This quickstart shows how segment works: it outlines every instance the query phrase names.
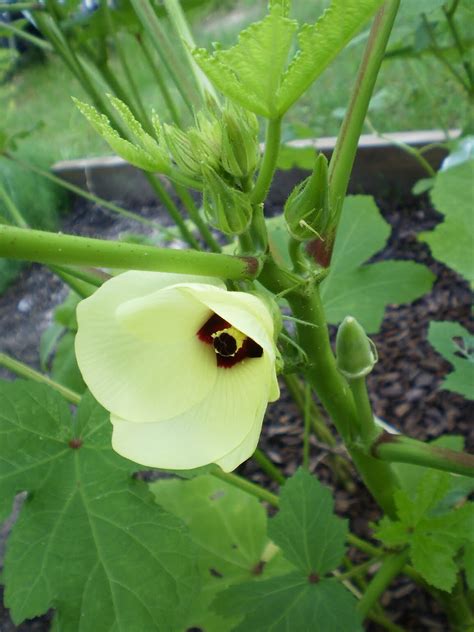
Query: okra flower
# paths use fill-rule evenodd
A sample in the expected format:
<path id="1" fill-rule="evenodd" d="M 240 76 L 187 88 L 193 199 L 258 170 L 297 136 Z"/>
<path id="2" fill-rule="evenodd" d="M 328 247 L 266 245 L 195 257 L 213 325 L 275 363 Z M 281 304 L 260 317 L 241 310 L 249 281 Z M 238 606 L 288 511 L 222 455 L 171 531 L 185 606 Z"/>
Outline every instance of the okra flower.
<path id="1" fill-rule="evenodd" d="M 265 303 L 255 296 L 240 292 L 228 292 L 220 279 L 153 272 L 130 271 L 117 276 L 104 283 L 92 296 L 80 302 L 77 310 L 78 326 L 76 353 L 80 370 L 92 394 L 110 413 L 113 426 L 113 448 L 122 455 L 145 466 L 175 469 L 189 469 L 215 462 L 227 471 L 232 470 L 252 454 L 257 444 L 267 403 L 278 398 L 279 392 L 275 369 L 275 346 L 273 340 L 273 322 Z"/>

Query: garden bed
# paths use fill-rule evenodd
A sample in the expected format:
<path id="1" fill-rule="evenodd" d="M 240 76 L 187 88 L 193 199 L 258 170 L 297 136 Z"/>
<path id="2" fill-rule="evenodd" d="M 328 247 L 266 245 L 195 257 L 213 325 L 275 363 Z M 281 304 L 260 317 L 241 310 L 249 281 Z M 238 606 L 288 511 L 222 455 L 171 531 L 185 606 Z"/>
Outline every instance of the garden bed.
<path id="1" fill-rule="evenodd" d="M 442 217 L 432 209 L 426 197 L 416 197 L 392 192 L 377 200 L 385 218 L 394 229 L 386 249 L 376 256 L 376 260 L 392 258 L 422 262 L 435 273 L 436 281 L 431 292 L 409 306 L 388 306 L 381 331 L 372 337 L 377 346 L 380 359 L 369 379 L 369 387 L 376 414 L 410 436 L 422 439 L 430 438 L 446 433 L 461 434 L 465 437 L 467 450 L 474 450 L 474 426 L 467 421 L 473 417 L 473 405 L 459 395 L 438 389 L 444 375 L 450 370 L 450 366 L 426 341 L 429 320 L 453 320 L 469 328 L 471 299 L 468 284 L 454 272 L 433 259 L 427 246 L 417 242 L 416 233 L 435 227 Z M 43 266 L 33 265 L 24 269 L 16 282 L 0 298 L 0 350 L 35 367 L 39 367 L 38 345 L 40 336 L 50 321 L 54 307 L 65 298 L 68 289 Z M 269 406 L 264 424 L 261 444 L 273 461 L 288 475 L 293 474 L 301 461 L 303 425 L 297 409 L 283 388 L 282 399 Z M 437 605 L 420 589 L 405 578 L 394 583 L 384 597 L 384 605 L 397 624 L 413 632 L 440 632 L 447 629 L 447 624 Z M 144 232 L 130 221 L 117 218 L 76 198 L 71 214 L 64 220 L 62 232 L 112 238 L 125 231 Z M 339 514 L 350 519 L 352 531 L 361 536 L 369 536 L 369 522 L 379 519 L 379 512 L 363 486 L 357 482 L 357 493 L 352 493 L 340 488 L 336 488 L 336 509 Z M 10 622 L 7 612 L 0 607 L 0 632 L 40 632 L 49 630 L 49 618 L 45 617 L 16 627 Z M 330 472 L 325 463 L 328 453 L 313 440 L 309 467 L 324 481 L 333 485 Z M 274 191 L 269 206 L 270 211 L 280 212 L 287 190 L 298 176 L 286 174 Z M 243 474 L 269 487 L 274 486 L 251 459 L 239 469 Z M 159 208 L 151 206 L 140 209 L 145 216 L 165 221 Z M 368 629 L 375 632 L 382 629 L 373 624 Z M 5 371 L 0 371 L 1 377 L 9 377 Z"/>

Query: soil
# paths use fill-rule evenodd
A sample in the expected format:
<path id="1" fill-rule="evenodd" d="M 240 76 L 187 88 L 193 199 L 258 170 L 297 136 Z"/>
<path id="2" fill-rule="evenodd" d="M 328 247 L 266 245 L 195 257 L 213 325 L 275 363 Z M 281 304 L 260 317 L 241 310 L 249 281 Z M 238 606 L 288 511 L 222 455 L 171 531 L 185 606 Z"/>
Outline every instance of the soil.
<path id="1" fill-rule="evenodd" d="M 369 388 L 376 415 L 410 436 L 421 439 L 430 439 L 446 433 L 462 434 L 468 450 L 474 451 L 474 404 L 455 394 L 438 388 L 444 377 L 451 369 L 450 365 L 436 353 L 426 340 L 429 320 L 453 320 L 472 330 L 471 311 L 471 294 L 467 283 L 454 272 L 433 259 L 427 246 L 416 241 L 417 233 L 434 227 L 443 218 L 430 207 L 427 197 L 398 199 L 391 198 L 377 200 L 383 214 L 393 227 L 393 233 L 386 249 L 374 259 L 408 259 L 424 263 L 435 273 L 437 279 L 431 292 L 410 305 L 388 306 L 380 333 L 372 337 L 377 346 L 380 359 L 369 379 Z M 62 283 L 42 266 L 34 265 L 24 269 L 15 283 L 0 298 L 0 350 L 35 367 L 39 367 L 38 344 L 40 336 L 50 322 L 54 307 L 66 297 L 67 290 Z M 287 476 L 293 474 L 301 462 L 303 420 L 284 387 L 281 400 L 269 406 L 260 445 Z M 392 620 L 405 630 L 415 632 L 443 632 L 449 629 L 443 614 L 430 596 L 407 579 L 395 581 L 381 601 Z M 78 201 L 62 227 L 63 232 L 112 238 L 124 231 L 144 232 L 130 221 L 119 219 L 93 206 Z M 337 513 L 350 519 L 352 531 L 361 536 L 370 537 L 369 523 L 381 517 L 378 509 L 354 472 L 355 491 L 348 491 L 339 485 L 335 490 Z M 14 626 L 5 608 L 0 605 L 0 632 L 46 632 L 50 627 L 51 614 Z M 326 465 L 330 452 L 312 438 L 310 466 L 320 479 L 335 487 L 331 469 Z M 240 473 L 272 489 L 274 485 L 259 469 L 255 461 L 249 460 L 240 469 Z M 160 210 L 152 206 L 141 210 L 144 216 L 162 218 Z M 11 525 L 11 519 L 0 531 L 0 571 L 2 555 L 2 544 Z M 369 632 L 380 632 L 383 628 L 369 623 Z M 13 377 L 0 369 L 0 377 Z M 273 209 L 282 208 L 276 200 Z M 172 247 L 183 247 L 178 241 Z"/>

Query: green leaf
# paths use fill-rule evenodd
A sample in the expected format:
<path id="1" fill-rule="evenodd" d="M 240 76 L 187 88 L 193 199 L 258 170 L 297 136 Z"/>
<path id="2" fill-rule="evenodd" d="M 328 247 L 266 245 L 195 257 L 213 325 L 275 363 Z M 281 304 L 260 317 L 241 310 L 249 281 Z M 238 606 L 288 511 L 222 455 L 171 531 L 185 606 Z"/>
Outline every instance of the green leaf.
<path id="1" fill-rule="evenodd" d="M 409 261 L 387 261 L 362 265 L 369 258 L 384 247 L 390 232 L 390 227 L 381 216 L 372 196 L 348 196 L 345 201 L 337 233 L 331 265 L 330 272 L 321 285 L 321 293 L 328 321 L 333 324 L 338 324 L 348 315 L 355 317 L 368 333 L 376 333 L 380 327 L 386 304 L 398 304 L 412 301 L 430 290 L 435 277 L 425 266 Z"/>
<path id="2" fill-rule="evenodd" d="M 270 522 L 268 531 L 270 537 L 282 550 L 286 558 L 306 574 L 323 575 L 337 567 L 340 563 L 345 551 L 345 541 L 348 529 L 347 521 L 340 519 L 333 514 L 333 499 L 329 489 L 320 484 L 317 479 L 301 468 L 294 476 L 285 483 L 280 496 L 280 511 Z"/>
<path id="3" fill-rule="evenodd" d="M 436 178 L 435 184 L 431 192 L 431 199 L 436 210 L 444 215 L 444 221 L 433 230 L 424 232 L 419 235 L 419 239 L 428 244 L 434 257 L 456 271 L 472 283 L 474 279 L 474 223 L 472 199 L 472 183 L 474 179 L 474 160 L 469 161 L 439 172 Z"/>
<path id="4" fill-rule="evenodd" d="M 39 352 L 41 369 L 44 373 L 48 371 L 49 360 L 59 340 L 66 329 L 62 325 L 53 322 L 43 333 L 40 340 Z"/>
<path id="5" fill-rule="evenodd" d="M 264 563 L 267 558 L 266 553 L 271 546 L 266 535 L 267 520 L 266 512 L 257 499 L 234 487 L 209 475 L 203 475 L 188 481 L 180 480 L 160 480 L 149 485 L 157 501 L 163 508 L 177 516 L 188 526 L 191 537 L 196 545 L 198 566 L 203 580 L 203 589 L 187 621 L 187 628 L 201 628 L 207 631 L 223 632 L 239 621 L 242 616 L 234 617 L 231 622 L 226 622 L 211 611 L 209 606 L 216 594 L 232 584 L 247 581 L 253 578 L 268 576 L 269 565 Z M 270 574 L 275 574 L 275 564 L 271 565 Z"/>
<path id="6" fill-rule="evenodd" d="M 119 110 L 122 117 L 135 135 L 140 146 L 137 146 L 120 136 L 118 132 L 112 127 L 108 118 L 99 112 L 92 106 L 73 98 L 75 105 L 101 137 L 108 143 L 112 150 L 131 164 L 146 171 L 159 172 L 167 172 L 169 165 L 169 161 L 156 141 L 150 136 L 144 132 L 140 125 L 131 114 L 126 105 L 116 99 L 113 103 L 115 108 Z M 119 107 L 117 101 L 122 105 Z"/>
<path id="7" fill-rule="evenodd" d="M 262 20 L 252 24 L 239 35 L 238 44 L 227 50 L 216 50 L 212 55 L 204 49 L 193 50 L 194 59 L 207 76 L 222 93 L 249 110 L 271 119 L 278 115 L 276 99 L 282 76 L 285 69 L 294 34 L 297 28 L 297 22 L 286 17 L 284 8 L 275 3 L 269 14 Z"/>
<path id="8" fill-rule="evenodd" d="M 91 630 L 125 630 L 132 632 L 178 629 L 187 614 L 196 589 L 195 550 L 184 525 L 176 518 L 157 506 L 144 483 L 131 479 L 136 465 L 115 454 L 110 448 L 111 428 L 107 413 L 88 394 L 81 402 L 73 426 L 68 404 L 54 391 L 43 385 L 24 381 L 0 384 L 0 521 L 8 515 L 15 493 L 24 490 L 28 492 L 28 498 L 9 538 L 4 567 L 5 601 L 16 623 L 43 613 L 53 606 L 56 610 L 54 628 L 63 632 L 85 632 Z"/>
<path id="9" fill-rule="evenodd" d="M 466 578 L 468 585 L 471 590 L 474 590 L 474 543 L 468 543 L 464 548 L 463 557 L 463 561 L 464 569 L 466 574 Z"/>
<path id="10" fill-rule="evenodd" d="M 290 237 L 284 216 L 282 214 L 265 220 L 268 234 L 269 246 L 270 251 L 274 259 L 277 264 L 291 269 L 293 265 L 288 250 L 289 237 Z"/>
<path id="11" fill-rule="evenodd" d="M 290 107 L 335 58 L 382 4 L 383 0 L 333 0 L 328 8 L 314 25 L 304 24 L 298 35 L 299 43 L 299 50 L 293 59 L 285 74 L 278 96 L 278 112 L 283 115 Z"/>
<path id="12" fill-rule="evenodd" d="M 428 14 L 442 7 L 446 2 L 446 0 L 401 0 L 400 7 L 397 18 L 411 18 L 423 14 Z"/>
<path id="13" fill-rule="evenodd" d="M 78 393 L 82 393 L 86 390 L 86 386 L 84 382 L 77 363 L 74 348 L 75 334 L 72 332 L 67 332 L 57 344 L 51 370 L 51 376 L 53 380 L 65 386 Z"/>
<path id="14" fill-rule="evenodd" d="M 447 511 L 443 501 L 451 483 L 451 476 L 447 473 L 428 470 L 420 480 L 415 494 L 400 489 L 394 494 L 399 520 L 382 519 L 377 527 L 375 535 L 388 547 L 408 545 L 410 558 L 414 567 L 428 583 L 444 591 L 451 591 L 455 584 L 458 571 L 458 552 L 467 544 L 474 541 L 474 503 L 465 503 L 461 508 L 452 508 Z"/>
<path id="15" fill-rule="evenodd" d="M 454 368 L 443 381 L 440 388 L 456 392 L 470 399 L 474 399 L 474 350 L 473 337 L 458 323 L 446 321 L 431 322 L 429 327 L 428 340 L 435 350 L 443 356 Z"/>
<path id="16" fill-rule="evenodd" d="M 326 579 L 313 583 L 299 572 L 295 572 L 260 582 L 253 582 L 232 586 L 218 596 L 214 606 L 223 617 L 232 616 L 245 612 L 245 618 L 237 627 L 233 628 L 233 632 L 263 631 L 267 632 L 310 631 L 339 632 L 343 631 L 362 632 L 359 616 L 356 612 L 356 599 L 335 579 Z"/>

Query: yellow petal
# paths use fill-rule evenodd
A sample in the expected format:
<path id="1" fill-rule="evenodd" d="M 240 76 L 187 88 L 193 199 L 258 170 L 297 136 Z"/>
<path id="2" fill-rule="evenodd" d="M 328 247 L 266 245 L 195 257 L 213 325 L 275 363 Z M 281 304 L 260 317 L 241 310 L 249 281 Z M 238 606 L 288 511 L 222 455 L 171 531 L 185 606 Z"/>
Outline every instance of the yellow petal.
<path id="1" fill-rule="evenodd" d="M 148 272 L 129 272 L 111 279 L 78 306 L 78 333 L 76 337 L 76 356 L 85 381 L 96 399 L 114 415 L 138 422 L 150 423 L 176 416 L 204 399 L 214 385 L 217 370 L 214 351 L 196 338 L 196 332 L 207 318 L 210 311 L 188 295 L 188 310 L 183 303 L 183 294 L 168 288 L 168 284 L 195 278 L 189 276 Z M 149 306 L 158 298 L 161 290 L 166 294 L 168 307 L 160 320 L 158 313 L 155 330 L 164 331 L 169 327 L 172 334 L 164 343 L 162 337 L 151 337 L 153 309 Z M 139 302 L 144 302 L 142 331 L 139 326 Z M 173 309 L 173 296 L 178 303 Z M 125 313 L 119 319 L 121 307 Z M 123 306 L 130 305 L 128 311 Z M 209 279 L 220 284 L 219 280 Z"/>
<path id="2" fill-rule="evenodd" d="M 245 360 L 231 368 L 219 370 L 214 387 L 204 400 L 180 415 L 157 423 L 137 424 L 112 415 L 111 420 L 114 426 L 113 437 L 113 447 L 120 454 L 145 466 L 173 469 L 189 469 L 215 462 L 229 455 L 225 463 L 226 468 L 235 467 L 248 456 L 249 450 L 260 430 L 261 422 L 268 400 L 273 365 L 266 356 Z M 251 432 L 252 437 L 245 446 L 242 445 Z M 243 446 L 232 458 L 229 453 Z"/>

